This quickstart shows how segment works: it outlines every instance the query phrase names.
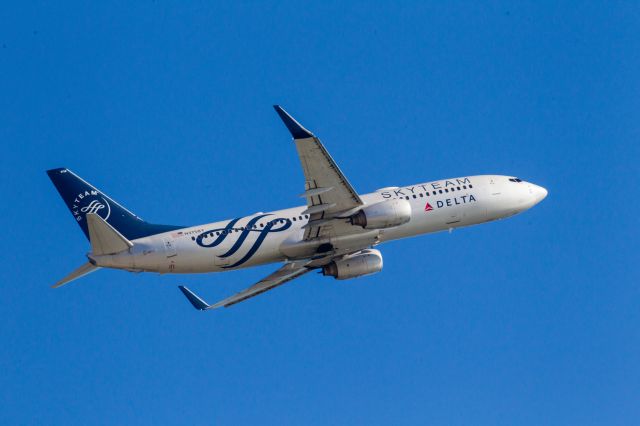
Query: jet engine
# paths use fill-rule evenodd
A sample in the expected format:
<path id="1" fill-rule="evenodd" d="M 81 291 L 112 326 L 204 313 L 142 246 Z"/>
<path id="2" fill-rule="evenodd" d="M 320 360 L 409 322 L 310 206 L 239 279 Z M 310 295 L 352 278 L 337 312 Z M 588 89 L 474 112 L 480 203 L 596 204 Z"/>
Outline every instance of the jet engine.
<path id="1" fill-rule="evenodd" d="M 322 270 L 323 275 L 327 276 L 332 276 L 339 280 L 348 279 L 370 274 L 376 273 L 381 271 L 383 266 L 383 260 L 380 251 L 373 249 L 366 249 L 357 253 L 325 265 Z"/>
<path id="2" fill-rule="evenodd" d="M 411 217 L 411 207 L 409 201 L 402 199 L 395 199 L 393 200 L 388 200 L 376 203 L 365 207 L 350 217 L 351 223 L 362 227 L 366 229 L 382 229 L 401 225 L 410 221 Z"/>

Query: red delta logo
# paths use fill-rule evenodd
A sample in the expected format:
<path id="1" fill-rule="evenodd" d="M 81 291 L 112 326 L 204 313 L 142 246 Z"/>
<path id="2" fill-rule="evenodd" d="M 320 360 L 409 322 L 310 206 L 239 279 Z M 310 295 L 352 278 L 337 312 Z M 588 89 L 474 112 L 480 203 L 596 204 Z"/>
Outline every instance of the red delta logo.
<path id="1" fill-rule="evenodd" d="M 425 212 L 432 211 L 433 209 L 433 207 L 427 202 L 425 207 L 424 210 Z"/>

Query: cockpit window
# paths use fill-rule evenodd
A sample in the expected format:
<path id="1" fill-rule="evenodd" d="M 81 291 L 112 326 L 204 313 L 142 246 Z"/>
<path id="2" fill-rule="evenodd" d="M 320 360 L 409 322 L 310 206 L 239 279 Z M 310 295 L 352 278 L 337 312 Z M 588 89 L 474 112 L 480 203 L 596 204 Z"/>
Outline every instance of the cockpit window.
<path id="1" fill-rule="evenodd" d="M 522 180 L 518 178 L 509 178 L 508 180 L 512 182 L 514 182 L 518 183 L 522 182 Z"/>

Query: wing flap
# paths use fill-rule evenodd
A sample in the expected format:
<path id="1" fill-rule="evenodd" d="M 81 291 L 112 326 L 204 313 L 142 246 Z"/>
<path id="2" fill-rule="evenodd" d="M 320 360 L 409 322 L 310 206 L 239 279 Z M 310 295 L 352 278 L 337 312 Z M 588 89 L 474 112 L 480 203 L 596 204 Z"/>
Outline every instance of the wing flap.
<path id="1" fill-rule="evenodd" d="M 300 213 L 303 214 L 311 214 L 318 213 L 330 210 L 331 209 L 336 205 L 335 203 L 331 203 L 329 204 L 317 204 L 310 207 L 309 207 Z"/>
<path id="2" fill-rule="evenodd" d="M 301 194 L 299 196 L 303 198 L 306 198 L 322 194 L 323 193 L 330 191 L 334 189 L 333 187 L 330 187 L 326 188 L 316 188 L 308 190 Z"/>

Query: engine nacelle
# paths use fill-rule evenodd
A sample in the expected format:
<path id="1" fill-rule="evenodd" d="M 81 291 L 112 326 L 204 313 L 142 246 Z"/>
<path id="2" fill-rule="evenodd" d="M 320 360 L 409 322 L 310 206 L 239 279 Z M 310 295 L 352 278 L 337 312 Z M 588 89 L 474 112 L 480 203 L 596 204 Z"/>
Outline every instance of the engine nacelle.
<path id="1" fill-rule="evenodd" d="M 383 260 L 380 251 L 373 249 L 367 249 L 336 261 L 334 261 L 323 267 L 322 272 L 325 276 L 332 276 L 339 280 L 348 279 L 370 274 L 376 273 L 381 271 L 383 266 Z"/>
<path id="2" fill-rule="evenodd" d="M 409 201 L 402 199 L 395 199 L 380 202 L 367 206 L 349 218 L 351 223 L 362 227 L 366 229 L 382 229 L 401 225 L 410 221 L 411 217 L 411 207 Z"/>

